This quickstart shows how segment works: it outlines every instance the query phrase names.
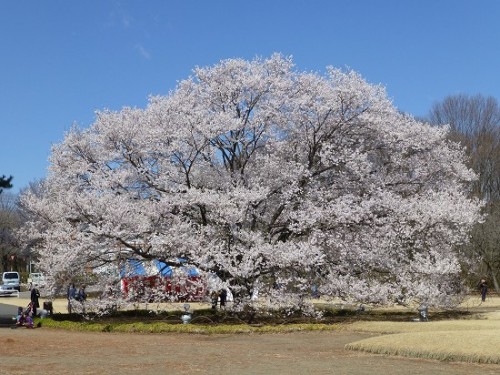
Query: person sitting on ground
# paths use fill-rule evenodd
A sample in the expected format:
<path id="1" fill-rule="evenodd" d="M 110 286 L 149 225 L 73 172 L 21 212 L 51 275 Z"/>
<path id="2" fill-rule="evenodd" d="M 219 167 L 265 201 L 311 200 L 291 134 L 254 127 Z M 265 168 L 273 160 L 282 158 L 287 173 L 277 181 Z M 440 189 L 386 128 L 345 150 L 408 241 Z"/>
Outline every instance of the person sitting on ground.
<path id="1" fill-rule="evenodd" d="M 38 309 L 37 316 L 41 318 L 42 319 L 46 318 L 50 313 L 51 311 L 46 308 L 45 303 L 43 307 L 44 308 Z M 50 308 L 52 306 L 46 306 Z"/>
<path id="2" fill-rule="evenodd" d="M 23 326 L 27 328 L 34 328 L 32 318 L 25 312 L 27 311 L 23 311 L 16 322 L 16 327 L 21 327 Z"/>
<path id="3" fill-rule="evenodd" d="M 22 307 L 18 307 L 18 309 L 16 317 L 16 324 L 20 319 L 21 317 L 23 312 L 23 308 Z"/>

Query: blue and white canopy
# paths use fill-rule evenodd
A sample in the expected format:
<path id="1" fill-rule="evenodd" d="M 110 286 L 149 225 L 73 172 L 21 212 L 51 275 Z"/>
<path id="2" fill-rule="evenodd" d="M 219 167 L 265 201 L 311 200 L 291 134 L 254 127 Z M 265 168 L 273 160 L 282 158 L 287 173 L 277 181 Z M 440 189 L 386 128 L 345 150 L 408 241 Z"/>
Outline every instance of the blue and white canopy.
<path id="1" fill-rule="evenodd" d="M 172 277 L 174 273 L 174 269 L 165 263 L 155 259 L 152 261 L 129 258 L 120 266 L 120 278 L 127 278 L 137 276 L 151 276 L 159 274 L 163 277 Z M 177 261 L 183 265 L 177 269 L 191 277 L 199 276 L 199 270 L 194 266 L 187 264 L 186 259 L 179 258 Z"/>

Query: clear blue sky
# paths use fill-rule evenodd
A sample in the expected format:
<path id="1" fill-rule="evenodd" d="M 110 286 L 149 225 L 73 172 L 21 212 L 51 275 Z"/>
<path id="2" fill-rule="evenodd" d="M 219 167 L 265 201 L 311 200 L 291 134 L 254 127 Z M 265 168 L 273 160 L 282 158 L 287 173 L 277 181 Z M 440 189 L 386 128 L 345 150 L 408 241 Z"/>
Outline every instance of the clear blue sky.
<path id="1" fill-rule="evenodd" d="M 0 5 L 0 140 L 0 174 L 14 175 L 14 194 L 31 181 L 45 177 L 51 145 L 59 142 L 74 122 L 85 128 L 92 124 L 96 110 L 107 109 L 118 110 L 125 106 L 145 107 L 149 95 L 166 94 L 175 88 L 176 82 L 189 76 L 193 67 L 212 65 L 223 59 L 269 57 L 274 51 L 293 56 L 297 69 L 323 72 L 326 66 L 349 67 L 359 72 L 370 82 L 383 84 L 397 107 L 416 116 L 426 115 L 432 104 L 448 95 L 461 93 L 490 95 L 500 100 L 500 0 L 252 0 L 146 0 L 1 0 Z"/>

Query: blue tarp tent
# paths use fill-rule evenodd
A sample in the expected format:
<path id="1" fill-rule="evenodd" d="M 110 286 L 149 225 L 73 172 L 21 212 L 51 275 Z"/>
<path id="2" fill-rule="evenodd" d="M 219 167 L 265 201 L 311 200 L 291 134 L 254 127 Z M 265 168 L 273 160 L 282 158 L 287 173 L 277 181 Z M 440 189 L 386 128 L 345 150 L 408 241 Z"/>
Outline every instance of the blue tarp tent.
<path id="1" fill-rule="evenodd" d="M 168 265 L 168 264 L 157 259 L 135 259 L 131 258 L 124 261 L 120 264 L 121 288 L 123 295 L 138 300 L 144 299 L 148 300 L 151 296 L 155 295 L 159 298 L 170 299 L 175 295 L 184 300 L 202 301 L 206 294 L 204 283 L 198 270 L 195 266 L 188 264 L 185 259 L 178 259 L 175 263 L 180 265 L 177 267 Z M 156 294 L 161 291 L 160 295 Z"/>
<path id="2" fill-rule="evenodd" d="M 195 266 L 189 265 L 185 265 L 187 266 L 182 266 L 179 268 L 191 277 L 199 276 L 199 272 L 197 268 Z M 186 263 L 187 261 L 186 259 L 182 258 L 178 258 L 178 261 L 182 264 Z"/>
<path id="3" fill-rule="evenodd" d="M 121 265 L 120 270 L 120 277 L 123 278 L 131 277 L 136 276 L 144 276 L 146 275 L 146 271 L 143 264 L 141 260 L 133 259 L 128 259 Z"/>
<path id="4" fill-rule="evenodd" d="M 193 277 L 199 276 L 199 272 L 197 268 L 194 266 L 182 266 L 180 269 L 185 272 L 188 276 Z"/>
<path id="5" fill-rule="evenodd" d="M 136 276 L 149 276 L 144 265 L 144 260 L 132 259 L 128 259 L 120 266 L 120 278 L 128 278 Z M 160 275 L 164 277 L 173 277 L 173 269 L 165 263 L 158 260 L 153 260 L 152 263 Z M 195 266 L 189 265 L 184 265 L 178 268 L 191 277 L 199 276 L 199 271 Z M 179 258 L 178 260 L 181 264 L 186 263 L 186 259 Z"/>
<path id="6" fill-rule="evenodd" d="M 166 277 L 171 277 L 173 272 L 171 267 L 164 263 L 158 260 L 154 260 L 154 263 L 159 272 L 160 272 L 161 276 Z"/>

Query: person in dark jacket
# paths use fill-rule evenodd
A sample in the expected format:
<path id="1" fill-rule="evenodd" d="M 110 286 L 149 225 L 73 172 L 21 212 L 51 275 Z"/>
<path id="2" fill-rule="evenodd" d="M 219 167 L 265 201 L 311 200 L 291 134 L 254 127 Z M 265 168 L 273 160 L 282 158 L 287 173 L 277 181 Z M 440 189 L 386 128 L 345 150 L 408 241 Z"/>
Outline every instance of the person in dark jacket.
<path id="1" fill-rule="evenodd" d="M 481 294 L 481 298 L 482 302 L 485 302 L 488 288 L 487 289 L 487 284 L 485 279 L 481 279 L 481 280 L 478 286 L 479 289 Z"/>
<path id="2" fill-rule="evenodd" d="M 40 293 L 38 289 L 39 288 L 33 287 L 31 291 L 32 312 L 32 316 L 35 317 L 37 313 L 37 308 L 41 307 L 40 306 L 39 301 Z"/>
<path id="3" fill-rule="evenodd" d="M 72 314 L 72 301 L 76 299 L 77 293 L 77 289 L 76 289 L 74 284 L 72 283 L 73 284 L 69 284 L 67 291 L 67 297 L 68 303 L 67 310 L 68 308 L 68 313 Z"/>
<path id="4" fill-rule="evenodd" d="M 76 298 L 77 300 L 83 303 L 87 298 L 86 289 L 85 291 L 85 286 L 80 286 L 82 287 L 78 290 Z"/>
<path id="5" fill-rule="evenodd" d="M 227 291 L 224 287 L 223 289 L 221 289 L 219 294 L 220 302 L 220 306 L 221 308 L 225 307 L 227 299 Z"/>
<path id="6" fill-rule="evenodd" d="M 214 310 L 216 310 L 219 297 L 219 295 L 217 291 L 212 291 L 210 295 L 211 304 L 211 308 Z"/>
<path id="7" fill-rule="evenodd" d="M 87 298 L 87 294 L 85 288 L 86 287 L 82 285 L 78 291 L 75 299 L 81 303 L 82 311 L 85 315 L 85 302 Z"/>
<path id="8" fill-rule="evenodd" d="M 76 297 L 77 291 L 74 284 L 70 284 L 68 287 L 67 296 L 68 300 L 75 299 Z"/>

